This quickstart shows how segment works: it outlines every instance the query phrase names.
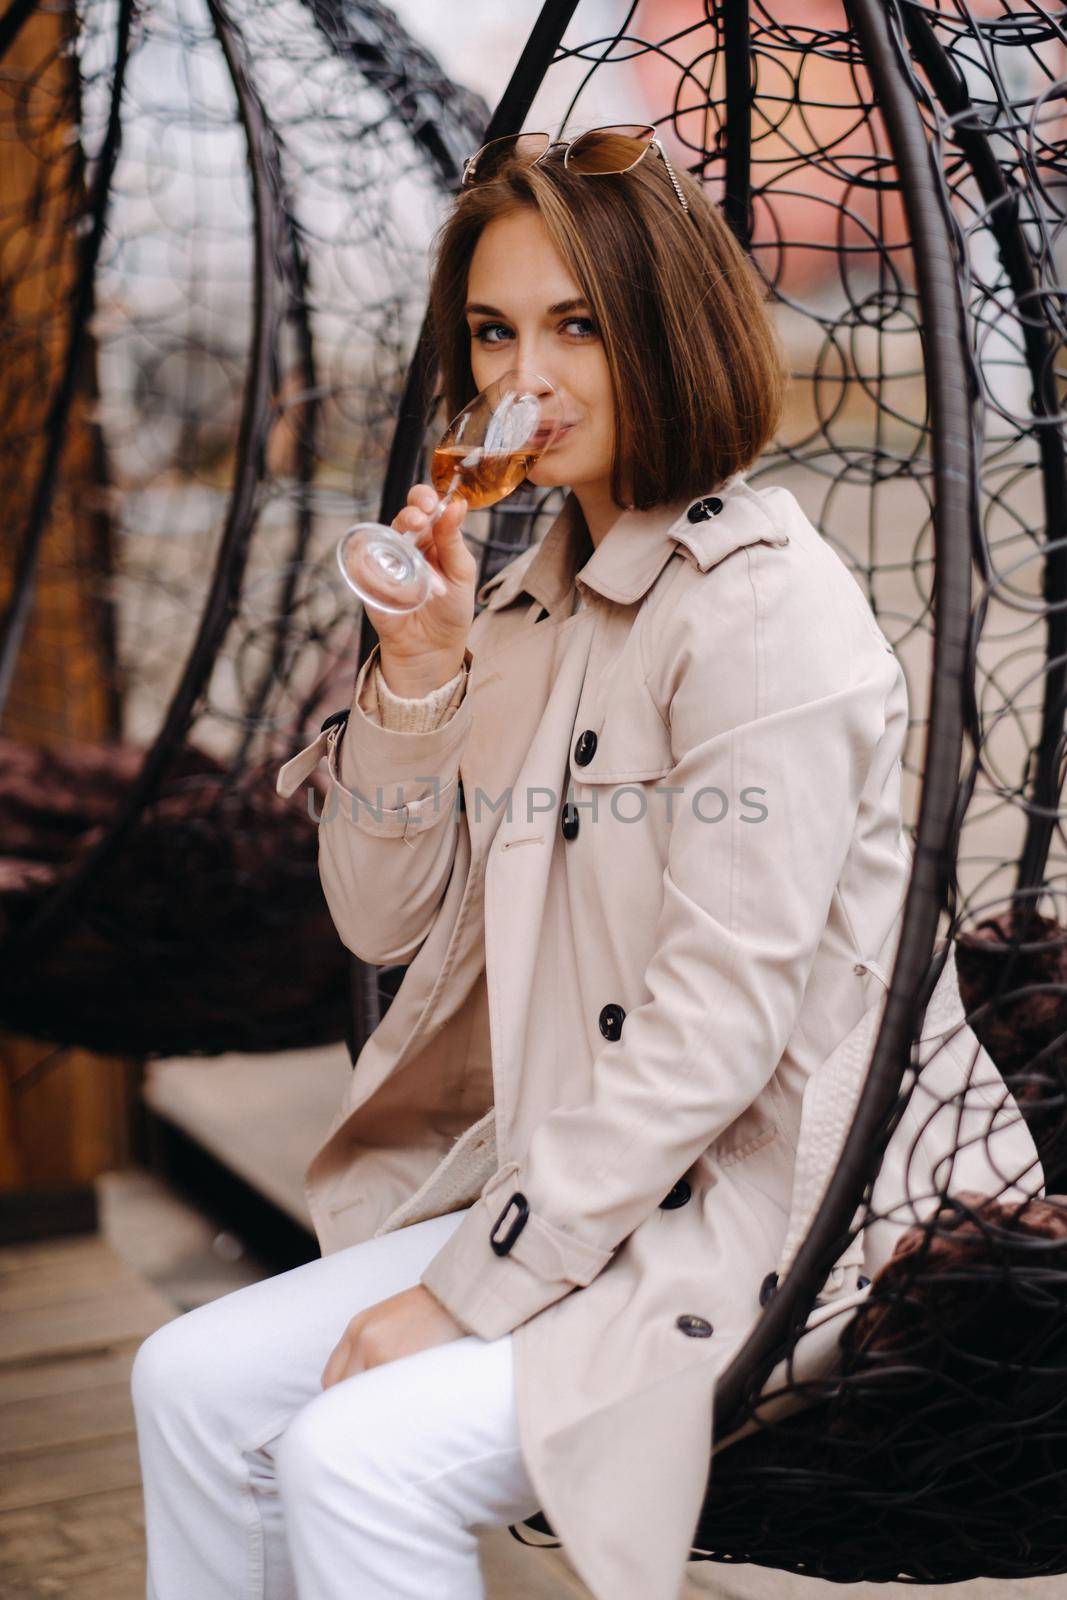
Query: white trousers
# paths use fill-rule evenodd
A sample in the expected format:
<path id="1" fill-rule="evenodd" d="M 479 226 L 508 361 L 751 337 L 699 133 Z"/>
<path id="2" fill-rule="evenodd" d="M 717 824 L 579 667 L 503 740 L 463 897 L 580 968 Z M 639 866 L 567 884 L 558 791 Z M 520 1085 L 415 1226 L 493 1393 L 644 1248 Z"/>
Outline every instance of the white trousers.
<path id="1" fill-rule="evenodd" d="M 131 1380 L 143 1481 L 148 1559 L 148 1600 L 440 1600 L 484 1600 L 476 1529 L 521 1522 L 540 1508 L 521 1455 L 515 1405 L 511 1334 L 489 1342 L 472 1334 L 368 1370 L 322 1389 L 321 1372 L 350 1319 L 361 1310 L 417 1282 L 423 1268 L 462 1219 L 462 1211 L 407 1226 L 225 1295 L 178 1317 L 149 1336 L 136 1353 Z"/>

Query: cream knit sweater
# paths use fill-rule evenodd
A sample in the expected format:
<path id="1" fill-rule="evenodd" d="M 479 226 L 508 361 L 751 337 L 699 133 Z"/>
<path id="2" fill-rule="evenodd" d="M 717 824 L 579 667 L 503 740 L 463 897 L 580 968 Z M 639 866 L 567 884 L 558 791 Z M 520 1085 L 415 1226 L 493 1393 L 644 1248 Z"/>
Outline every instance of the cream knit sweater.
<path id="1" fill-rule="evenodd" d="M 462 699 L 468 667 L 464 664 L 455 676 L 423 697 L 402 697 L 393 693 L 386 684 L 379 665 L 374 669 L 379 713 L 382 726 L 394 731 L 414 733 L 428 731 L 450 719 Z"/>

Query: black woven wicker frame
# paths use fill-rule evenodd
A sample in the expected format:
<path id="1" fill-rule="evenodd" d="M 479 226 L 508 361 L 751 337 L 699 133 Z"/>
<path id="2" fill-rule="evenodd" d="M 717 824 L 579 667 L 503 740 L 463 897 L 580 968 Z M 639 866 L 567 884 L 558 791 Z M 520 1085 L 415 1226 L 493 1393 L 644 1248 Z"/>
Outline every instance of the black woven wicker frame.
<path id="1" fill-rule="evenodd" d="M 935 572 L 931 683 L 914 867 L 905 906 L 900 949 L 868 1079 L 843 1153 L 820 1211 L 789 1272 L 716 1387 L 715 1440 L 739 1428 L 777 1361 L 790 1350 L 829 1268 L 849 1240 L 849 1221 L 876 1174 L 893 1127 L 916 1024 L 942 968 L 931 961 L 940 916 L 953 903 L 959 830 L 969 796 L 958 787 L 966 730 L 979 743 L 973 697 L 972 569 L 983 553 L 979 529 L 978 398 L 968 346 L 959 230 L 920 109 L 914 69 L 922 67 L 976 175 L 1018 300 L 1036 292 L 1037 273 L 1014 199 L 977 119 L 968 119 L 967 89 L 923 7 L 904 0 L 846 0 L 852 48 L 869 73 L 906 210 L 922 331 L 931 443 Z M 1018 1504 L 992 1518 L 986 1498 L 969 1527 L 957 1486 L 941 1494 L 931 1483 L 920 1506 L 893 1511 L 893 1491 L 909 1502 L 922 1486 L 898 1476 L 885 1486 L 853 1449 L 815 1449 L 824 1406 L 800 1424 L 770 1426 L 714 1460 L 691 1558 L 752 1561 L 842 1581 L 956 1581 L 990 1572 L 1019 1576 L 1067 1569 L 1059 1521 L 1034 1538 L 1035 1511 L 1029 1508 L 1022 1537 Z M 1065 678 L 1063 541 L 1049 540 L 1044 554 L 1045 656 L 1042 736 L 1033 769 L 1025 843 L 1017 866 L 1016 905 L 1032 910 L 1044 884 L 1048 852 L 1058 817 Z M 751 241 L 751 17 L 747 3 L 713 8 L 725 61 L 723 210 L 742 243 Z M 581 50 L 562 40 L 577 7 L 547 3 L 484 138 L 521 129 L 554 44 L 557 61 Z M 416 473 L 430 408 L 433 355 L 424 325 L 391 458 L 380 516 L 391 519 Z M 1049 329 L 1035 316 L 1026 320 L 1025 358 L 1034 384 L 1034 411 L 1054 423 L 1059 418 Z M 1063 428 L 1051 425 L 1039 431 L 1045 516 L 1050 531 L 1067 525 Z M 363 1038 L 377 1021 L 377 987 L 355 962 L 356 1038 Z M 616 37 L 634 48 L 629 11 Z M 525 1525 L 550 1536 L 551 1524 L 539 1513 Z M 1008 988 L 1014 963 L 1002 973 L 1002 992 Z M 368 625 L 360 659 L 374 641 Z M 1010 1501 L 1011 1484 L 996 1487 Z"/>

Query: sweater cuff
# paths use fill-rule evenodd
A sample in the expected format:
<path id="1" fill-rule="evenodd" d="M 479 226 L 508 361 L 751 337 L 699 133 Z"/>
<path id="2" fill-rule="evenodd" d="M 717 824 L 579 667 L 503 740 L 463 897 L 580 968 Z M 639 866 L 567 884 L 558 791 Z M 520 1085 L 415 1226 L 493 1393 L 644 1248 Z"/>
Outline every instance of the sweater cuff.
<path id="1" fill-rule="evenodd" d="M 449 721 L 462 698 L 467 674 L 465 662 L 454 677 L 422 697 L 402 697 L 390 690 L 381 671 L 380 663 L 376 662 L 374 674 L 380 722 L 382 726 L 392 731 L 417 733 L 429 731 Z"/>
<path id="2" fill-rule="evenodd" d="M 586 1287 L 614 1255 L 564 1230 L 531 1210 L 519 1190 L 519 1163 L 513 1161 L 500 1168 L 483 1188 L 480 1196 L 421 1274 L 420 1281 L 466 1331 L 488 1340 L 499 1338 L 578 1287 Z M 507 1248 L 499 1255 L 493 1244 Z"/>

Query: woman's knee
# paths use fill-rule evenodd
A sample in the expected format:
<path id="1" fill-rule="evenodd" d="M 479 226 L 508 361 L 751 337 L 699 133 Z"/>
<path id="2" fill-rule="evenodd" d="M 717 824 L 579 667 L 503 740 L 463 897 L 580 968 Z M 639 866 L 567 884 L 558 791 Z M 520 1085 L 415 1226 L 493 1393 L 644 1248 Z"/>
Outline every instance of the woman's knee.
<path id="1" fill-rule="evenodd" d="M 226 1342 L 213 1333 L 200 1313 L 210 1308 L 206 1306 L 185 1313 L 164 1324 L 147 1337 L 136 1351 L 131 1371 L 130 1388 L 135 1412 L 142 1419 L 212 1408 L 230 1387 L 230 1376 L 226 1369 Z"/>
<path id="2" fill-rule="evenodd" d="M 280 1494 L 287 1503 L 303 1500 L 313 1501 L 340 1479 L 348 1488 L 357 1489 L 361 1501 L 388 1496 L 396 1475 L 391 1469 L 389 1430 L 382 1427 L 380 1408 L 370 1392 L 374 1387 L 365 1374 L 325 1389 L 299 1410 L 275 1445 L 275 1461 Z"/>

